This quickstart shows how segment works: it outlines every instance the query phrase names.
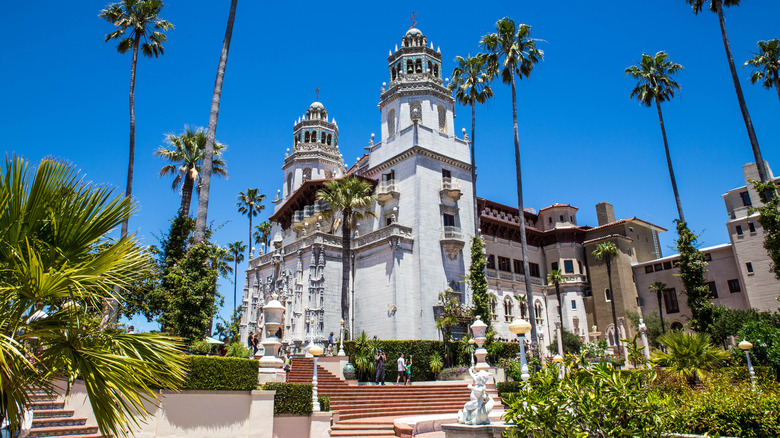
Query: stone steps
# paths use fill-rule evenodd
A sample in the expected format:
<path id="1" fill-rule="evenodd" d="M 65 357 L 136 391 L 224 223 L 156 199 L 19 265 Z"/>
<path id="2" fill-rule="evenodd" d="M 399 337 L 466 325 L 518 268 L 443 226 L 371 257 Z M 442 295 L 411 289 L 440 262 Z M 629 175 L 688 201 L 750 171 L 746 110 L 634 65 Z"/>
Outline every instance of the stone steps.
<path id="1" fill-rule="evenodd" d="M 64 409 L 65 404 L 58 395 L 45 394 L 41 391 L 36 391 L 28 395 L 32 401 L 30 406 L 33 411 L 33 419 L 32 426 L 27 437 L 41 437 L 52 438 L 57 437 L 80 438 L 101 438 L 98 427 L 87 425 L 87 418 L 74 418 L 74 411 Z"/>

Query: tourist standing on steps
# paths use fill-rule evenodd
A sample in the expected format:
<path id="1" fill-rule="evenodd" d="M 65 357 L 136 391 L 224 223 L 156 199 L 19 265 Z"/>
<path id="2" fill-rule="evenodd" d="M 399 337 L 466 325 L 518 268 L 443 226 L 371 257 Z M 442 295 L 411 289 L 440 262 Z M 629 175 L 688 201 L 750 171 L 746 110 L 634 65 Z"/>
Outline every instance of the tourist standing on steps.
<path id="1" fill-rule="evenodd" d="M 380 348 L 375 358 L 376 364 L 376 384 L 379 385 L 381 380 L 381 385 L 385 385 L 385 372 L 384 365 L 386 361 L 386 357 L 383 351 Z"/>
<path id="2" fill-rule="evenodd" d="M 400 356 L 397 361 L 397 378 L 396 385 L 399 385 L 399 383 L 405 383 L 405 378 L 406 372 L 405 367 L 404 354 L 402 353 L 401 352 Z"/>
<path id="3" fill-rule="evenodd" d="M 406 385 L 411 385 L 412 383 L 411 374 L 412 374 L 411 370 L 412 364 L 412 357 L 411 354 L 408 362 L 405 368 L 406 374 Z"/>

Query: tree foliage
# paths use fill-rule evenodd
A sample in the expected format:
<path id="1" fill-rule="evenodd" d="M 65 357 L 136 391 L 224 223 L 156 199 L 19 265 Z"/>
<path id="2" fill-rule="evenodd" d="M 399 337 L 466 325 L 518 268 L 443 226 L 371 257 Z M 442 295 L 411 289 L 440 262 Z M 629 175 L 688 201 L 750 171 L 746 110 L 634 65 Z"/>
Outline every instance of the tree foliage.
<path id="1" fill-rule="evenodd" d="M 677 249 L 679 256 L 679 273 L 675 274 L 680 278 L 687 297 L 687 304 L 691 311 L 690 327 L 696 332 L 709 332 L 713 322 L 713 306 L 710 301 L 711 290 L 706 286 L 705 274 L 707 265 L 704 253 L 698 250 L 697 237 L 687 226 L 686 222 L 677 220 L 676 223 L 678 232 Z"/>
<path id="2" fill-rule="evenodd" d="M 771 181 L 765 184 L 755 181 L 751 181 L 759 195 L 763 205 L 750 210 L 751 214 L 755 212 L 759 213 L 758 221 L 761 225 L 765 232 L 764 246 L 771 260 L 771 269 L 777 279 L 780 280 L 780 197 L 777 196 L 777 186 Z M 767 198 L 771 195 L 771 199 Z"/>
<path id="3" fill-rule="evenodd" d="M 656 350 L 651 357 L 651 362 L 657 366 L 665 367 L 667 371 L 680 375 L 692 383 L 705 379 L 710 372 L 728 358 L 728 354 L 719 347 L 713 346 L 709 335 L 701 333 L 689 333 L 681 331 L 672 331 L 660 337 L 657 341 L 665 347 L 666 351 Z"/>
<path id="4" fill-rule="evenodd" d="M 765 41 L 759 41 L 757 44 L 759 49 L 759 53 L 754 53 L 755 56 L 744 63 L 743 67 L 748 66 L 753 67 L 753 72 L 750 77 L 751 84 L 755 84 L 761 81 L 762 85 L 767 89 L 775 88 L 780 99 L 780 40 L 776 39 Z"/>
<path id="5" fill-rule="evenodd" d="M 485 271 L 486 263 L 484 247 L 485 243 L 483 238 L 475 235 L 472 239 L 470 252 L 471 254 L 471 259 L 468 276 L 466 278 L 471 290 L 473 303 L 473 316 L 480 315 L 488 326 L 488 331 L 491 327 L 490 308 L 490 298 L 487 291 L 488 287 Z"/>

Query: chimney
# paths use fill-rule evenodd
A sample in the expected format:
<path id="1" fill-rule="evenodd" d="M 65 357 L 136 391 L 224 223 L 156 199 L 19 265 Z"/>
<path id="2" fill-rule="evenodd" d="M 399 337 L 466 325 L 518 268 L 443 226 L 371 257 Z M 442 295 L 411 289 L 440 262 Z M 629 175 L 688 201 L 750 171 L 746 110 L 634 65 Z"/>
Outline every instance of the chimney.
<path id="1" fill-rule="evenodd" d="M 597 218 L 598 220 L 598 225 L 601 226 L 615 221 L 614 208 L 610 203 L 606 202 L 601 202 L 596 205 Z"/>
<path id="2" fill-rule="evenodd" d="M 752 187 L 749 181 L 752 180 L 760 180 L 757 167 L 755 162 L 751 162 L 743 165 L 743 173 L 745 181 L 747 185 Z M 773 181 L 774 177 L 768 163 L 764 161 L 765 168 L 769 179 Z"/>

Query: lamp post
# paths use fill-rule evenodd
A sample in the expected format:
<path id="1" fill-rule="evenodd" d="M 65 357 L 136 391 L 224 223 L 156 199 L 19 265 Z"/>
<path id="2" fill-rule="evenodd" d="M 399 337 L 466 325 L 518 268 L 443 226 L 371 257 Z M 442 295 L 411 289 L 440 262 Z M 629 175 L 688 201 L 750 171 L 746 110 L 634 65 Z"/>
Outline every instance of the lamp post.
<path id="1" fill-rule="evenodd" d="M 748 369 L 753 389 L 755 389 L 755 381 L 756 379 L 755 374 L 750 357 L 749 352 L 752 348 L 753 344 L 746 340 L 742 340 L 738 345 L 739 348 L 745 352 L 746 356 Z"/>
<path id="2" fill-rule="evenodd" d="M 518 355 L 521 361 L 521 378 L 526 384 L 527 389 L 527 381 L 530 376 L 526 356 L 524 342 L 525 344 L 525 334 L 531 330 L 531 326 L 529 322 L 522 319 L 516 318 L 509 327 L 510 331 L 518 336 L 519 348 L 520 346 Z"/>
<path id="3" fill-rule="evenodd" d="M 473 347 L 474 349 L 475 340 L 472 338 L 468 340 L 470 352 L 471 363 L 471 367 L 474 367 L 474 352 Z"/>
<path id="4" fill-rule="evenodd" d="M 337 355 L 342 357 L 346 355 L 345 354 L 343 347 L 344 329 L 344 323 L 345 323 L 343 319 L 341 319 L 340 322 L 340 343 L 339 350 Z"/>
<path id="5" fill-rule="evenodd" d="M 317 370 L 317 360 L 319 356 L 323 354 L 323 348 L 314 344 L 308 351 L 313 356 L 314 360 L 313 382 L 312 401 L 312 412 L 320 412 L 320 405 L 318 399 L 318 391 L 317 387 L 318 383 Z"/>
<path id="6" fill-rule="evenodd" d="M 559 380 L 562 380 L 564 377 L 564 373 L 563 358 L 560 354 L 556 354 L 553 359 L 553 363 L 557 364 L 559 370 L 558 373 Z"/>

